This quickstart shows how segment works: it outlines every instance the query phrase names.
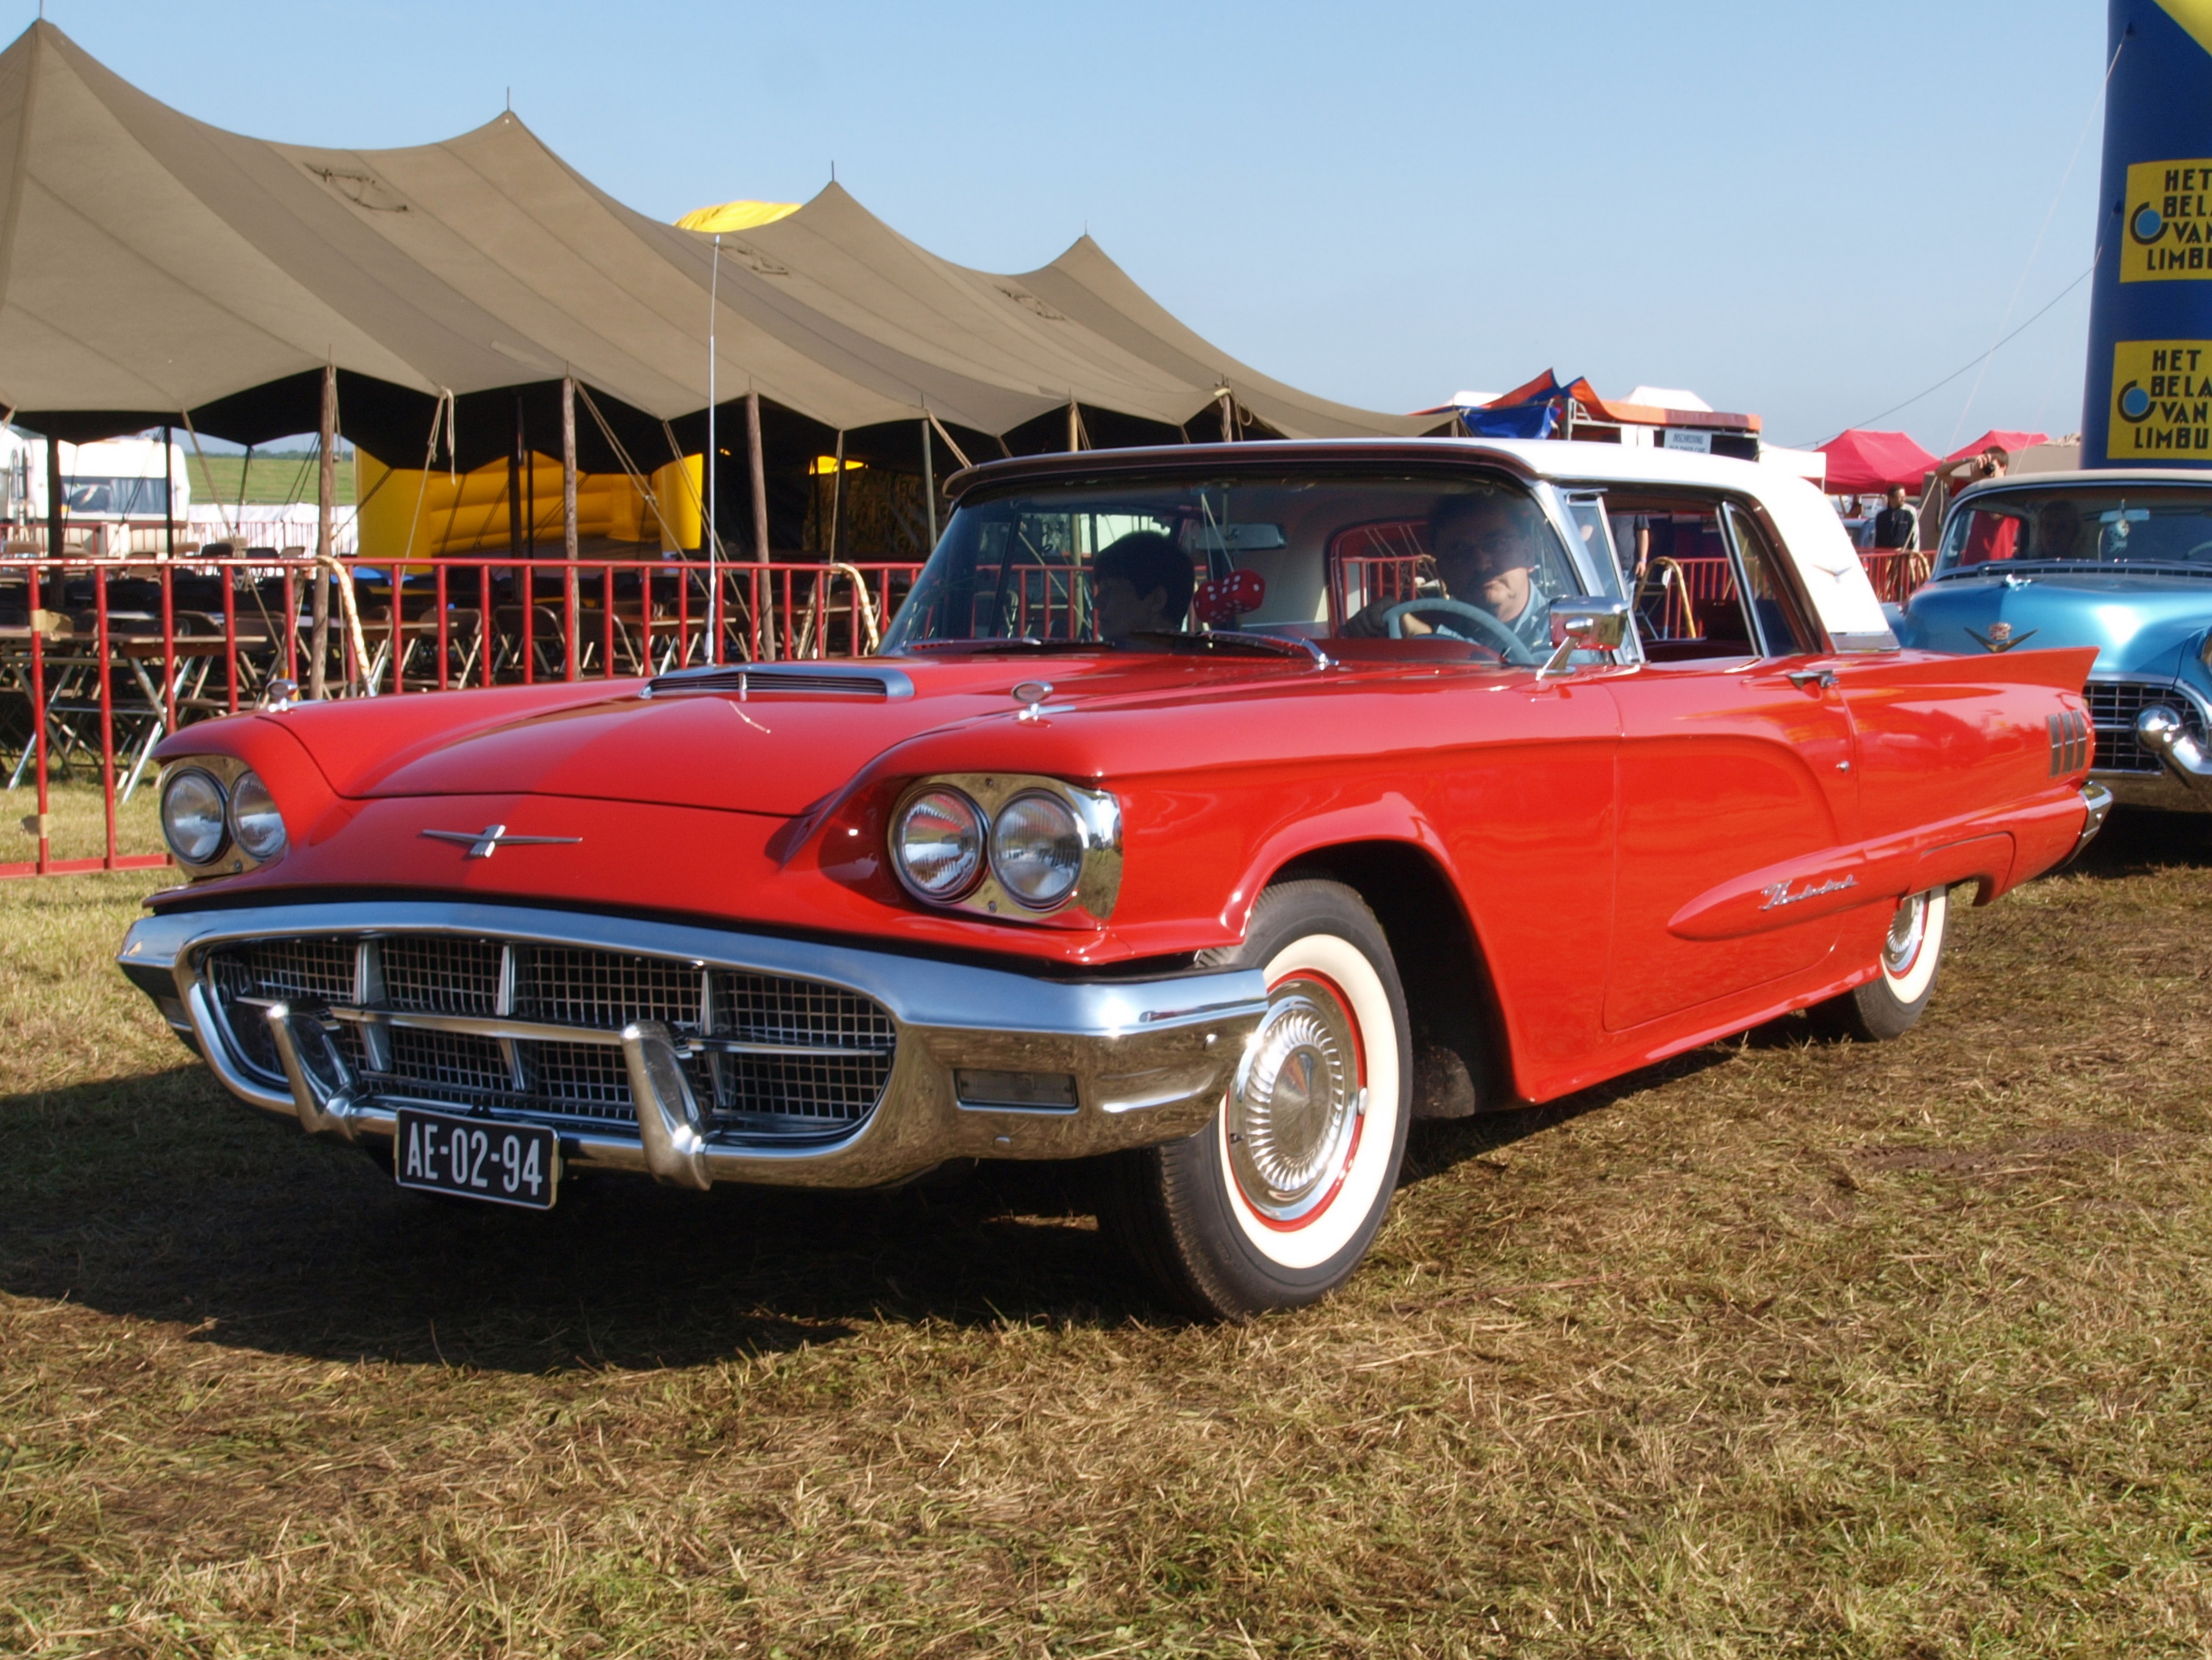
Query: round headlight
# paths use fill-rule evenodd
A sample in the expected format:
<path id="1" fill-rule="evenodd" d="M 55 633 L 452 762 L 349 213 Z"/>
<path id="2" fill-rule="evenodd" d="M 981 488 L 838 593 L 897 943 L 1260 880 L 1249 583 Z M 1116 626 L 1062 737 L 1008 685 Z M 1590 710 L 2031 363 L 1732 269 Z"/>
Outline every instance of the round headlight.
<path id="1" fill-rule="evenodd" d="M 208 864 L 221 854 L 227 842 L 225 791 L 210 774 L 194 767 L 174 771 L 163 781 L 161 813 L 163 833 L 172 852 L 185 864 Z"/>
<path id="2" fill-rule="evenodd" d="M 240 775 L 232 785 L 228 818 L 232 833 L 241 850 L 258 861 L 266 861 L 283 853 L 287 843 L 287 832 L 281 815 L 270 791 L 256 774 L 249 769 Z"/>
<path id="3" fill-rule="evenodd" d="M 891 845 L 895 866 L 903 883 L 920 897 L 933 903 L 948 903 L 963 896 L 981 879 L 985 858 L 986 822 L 976 805 L 957 791 L 939 787 L 925 790 L 905 805 L 892 829 Z"/>
<path id="4" fill-rule="evenodd" d="M 1024 905 L 1041 909 L 1060 904 L 1073 892 L 1081 877 L 1085 848 L 1084 828 L 1071 807 L 1059 798 L 1039 791 L 1017 795 L 999 812 L 991 836 L 991 867 L 1000 883 Z"/>

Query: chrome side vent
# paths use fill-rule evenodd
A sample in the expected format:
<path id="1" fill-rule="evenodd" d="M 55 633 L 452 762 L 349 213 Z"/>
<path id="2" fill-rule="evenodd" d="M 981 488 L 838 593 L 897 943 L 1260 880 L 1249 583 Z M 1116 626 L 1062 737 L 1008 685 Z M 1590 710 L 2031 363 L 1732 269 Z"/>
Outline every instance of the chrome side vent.
<path id="1" fill-rule="evenodd" d="M 2090 757 L 2092 736 L 2088 715 L 2077 711 L 2068 711 L 2046 717 L 2051 749 L 2050 776 L 2058 777 L 2087 767 Z"/>

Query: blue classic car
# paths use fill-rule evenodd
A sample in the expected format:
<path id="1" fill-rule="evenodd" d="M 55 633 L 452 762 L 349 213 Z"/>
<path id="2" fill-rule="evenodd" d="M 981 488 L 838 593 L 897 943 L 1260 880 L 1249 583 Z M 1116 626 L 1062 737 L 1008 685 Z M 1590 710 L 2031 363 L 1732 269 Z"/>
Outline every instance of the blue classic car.
<path id="1" fill-rule="evenodd" d="M 1948 514 L 1931 575 L 1893 622 L 1906 647 L 1969 654 L 2092 645 L 2100 652 L 2086 688 L 2095 729 L 2094 780 L 2109 787 L 2120 804 L 2212 812 L 2212 758 L 2207 752 L 2208 717 L 2212 717 L 2212 472 L 2144 469 L 2051 473 L 1978 483 L 1959 495 Z"/>

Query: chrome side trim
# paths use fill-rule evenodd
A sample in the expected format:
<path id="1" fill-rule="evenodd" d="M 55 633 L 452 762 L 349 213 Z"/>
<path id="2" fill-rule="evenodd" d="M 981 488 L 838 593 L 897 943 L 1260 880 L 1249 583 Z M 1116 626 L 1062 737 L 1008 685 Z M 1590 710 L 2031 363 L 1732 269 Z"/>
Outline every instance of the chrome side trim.
<path id="1" fill-rule="evenodd" d="M 2168 769 L 2194 791 L 2212 790 L 2212 757 L 2207 756 L 2203 745 L 2189 733 L 2181 713 L 2164 705 L 2153 705 L 2140 711 L 2135 724 L 2138 740 L 2161 757 Z"/>
<path id="2" fill-rule="evenodd" d="M 350 1093 L 328 1030 L 287 1007 L 283 1028 L 301 1067 L 278 1091 L 246 1072 L 200 965 L 211 946 L 237 941 L 342 933 L 427 932 L 683 958 L 704 965 L 821 981 L 872 997 L 896 1024 L 896 1059 L 877 1110 L 865 1121 L 830 1140 L 774 1141 L 726 1133 L 688 1147 L 678 1133 L 695 1122 L 678 1094 L 654 1079 L 662 1058 L 637 1024 L 648 1090 L 630 1079 L 635 1100 L 654 1102 L 670 1134 L 666 1153 L 649 1152 L 643 1132 L 557 1124 L 567 1164 L 653 1174 L 689 1184 L 702 1164 L 709 1180 L 856 1189 L 902 1181 L 952 1158 L 1073 1158 L 1176 1140 L 1210 1123 L 1246 1045 L 1268 1006 L 1264 976 L 1256 970 L 1215 970 L 1142 980 L 1071 982 L 1024 970 L 906 957 L 854 944 L 790 940 L 710 927 L 476 903 L 408 901 L 315 903 L 162 914 L 142 918 L 126 937 L 118 960 L 138 971 L 166 971 L 205 1058 L 223 1085 L 250 1104 L 356 1140 L 390 1138 L 399 1099 Z M 958 1068 L 1072 1075 L 1078 1101 L 1073 1112 L 1040 1114 L 957 1102 L 953 1073 Z M 608 1034 L 560 1026 L 558 1042 L 605 1042 Z M 678 1039 L 666 1034 L 665 1057 L 672 1062 Z"/>
<path id="3" fill-rule="evenodd" d="M 714 1184 L 708 1164 L 703 1119 L 688 1081 L 678 1063 L 667 1026 L 659 1022 L 643 1021 L 627 1025 L 619 1034 L 640 1130 L 644 1161 L 652 1176 L 663 1183 L 704 1191 Z"/>

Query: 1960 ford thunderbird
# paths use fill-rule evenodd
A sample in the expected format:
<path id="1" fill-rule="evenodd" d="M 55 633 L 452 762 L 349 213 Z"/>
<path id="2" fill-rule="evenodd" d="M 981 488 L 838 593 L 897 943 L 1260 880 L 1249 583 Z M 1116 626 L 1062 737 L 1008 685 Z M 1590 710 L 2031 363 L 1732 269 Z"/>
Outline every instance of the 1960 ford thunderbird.
<path id="1" fill-rule="evenodd" d="M 163 825 L 187 885 L 155 896 L 122 947 L 121 965 L 237 1096 L 386 1159 L 403 1184 L 542 1207 L 580 1166 L 644 1172 L 668 1183 L 892 1184 L 960 1158 L 1096 1159 L 1108 1229 L 1164 1290 L 1201 1312 L 1233 1318 L 1320 1297 L 1352 1272 L 1384 1218 L 1412 1120 L 1559 1096 L 1798 1008 L 1866 1038 L 1900 1033 L 1929 1000 L 1954 890 L 1988 899 L 2069 857 L 2101 822 L 2080 650 L 1960 657 L 1900 651 L 1833 514 L 1813 488 L 1759 465 L 1601 445 L 1428 441 L 1255 444 L 1018 458 L 960 474 L 952 519 L 876 659 L 686 668 L 651 678 L 295 706 L 190 727 L 164 744 Z M 1622 561 L 1716 560 L 1728 578 L 1693 620 L 1626 591 Z"/>

